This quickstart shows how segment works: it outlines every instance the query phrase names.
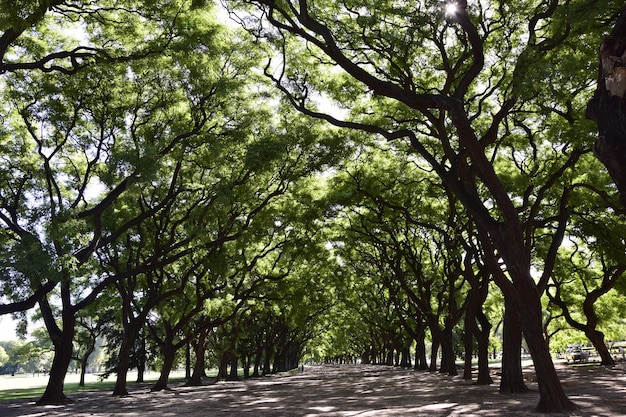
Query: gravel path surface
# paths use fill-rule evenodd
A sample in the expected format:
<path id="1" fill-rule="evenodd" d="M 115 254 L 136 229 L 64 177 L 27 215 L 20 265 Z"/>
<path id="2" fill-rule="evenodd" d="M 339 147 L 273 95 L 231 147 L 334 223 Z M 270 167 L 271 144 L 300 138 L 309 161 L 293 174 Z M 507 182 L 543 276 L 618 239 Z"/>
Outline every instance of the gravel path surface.
<path id="1" fill-rule="evenodd" d="M 538 394 L 534 392 L 514 395 L 502 395 L 497 392 L 498 378 L 492 386 L 477 386 L 458 377 L 447 377 L 437 373 L 417 372 L 384 366 L 341 365 L 337 366 L 308 366 L 304 371 L 234 382 L 226 382 L 191 388 L 174 384 L 168 391 L 149 393 L 149 385 L 135 387 L 128 397 L 112 397 L 109 392 L 90 392 L 70 396 L 76 401 L 73 405 L 36 407 L 33 399 L 0 404 L 0 417 L 26 416 L 31 417 L 87 417 L 124 416 L 130 417 L 165 416 L 203 417 L 212 416 L 359 416 L 541 416 L 532 410 L 538 401 Z M 580 366 L 557 365 L 564 388 L 569 396 L 581 409 L 571 416 L 626 416 L 626 365 L 621 364 L 611 370 L 592 363 Z M 533 381 L 532 367 L 525 372 Z M 536 384 L 529 382 L 529 387 L 536 389 Z"/>

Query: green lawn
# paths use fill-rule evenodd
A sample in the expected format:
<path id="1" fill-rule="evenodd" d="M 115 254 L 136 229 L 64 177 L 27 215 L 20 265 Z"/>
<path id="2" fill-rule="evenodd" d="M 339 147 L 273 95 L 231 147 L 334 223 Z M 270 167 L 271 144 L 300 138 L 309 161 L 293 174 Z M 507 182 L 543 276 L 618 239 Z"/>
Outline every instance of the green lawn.
<path id="1" fill-rule="evenodd" d="M 21 374 L 16 376 L 4 375 L 0 375 L 0 402 L 5 402 L 19 399 L 36 398 L 40 397 L 43 393 L 48 380 L 46 375 L 41 375 Z M 84 387 L 79 387 L 79 374 L 68 374 L 65 383 L 65 390 L 66 394 L 70 394 L 80 392 L 101 390 L 112 391 L 115 384 L 115 375 L 110 376 L 107 380 L 100 380 L 99 376 L 95 374 L 90 374 L 86 375 Z M 155 382 L 159 375 L 157 372 L 150 372 L 145 375 L 145 382 Z M 172 373 L 170 377 L 170 381 L 181 380 L 184 376 L 184 371 Z M 132 387 L 136 378 L 136 373 L 129 371 L 128 380 L 128 386 Z"/>

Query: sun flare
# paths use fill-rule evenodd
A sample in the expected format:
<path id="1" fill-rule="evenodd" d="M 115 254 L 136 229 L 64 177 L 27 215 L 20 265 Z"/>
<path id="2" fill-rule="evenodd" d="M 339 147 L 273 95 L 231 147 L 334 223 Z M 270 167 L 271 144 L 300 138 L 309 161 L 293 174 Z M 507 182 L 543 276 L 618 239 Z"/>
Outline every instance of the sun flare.
<path id="1" fill-rule="evenodd" d="M 445 15 L 448 16 L 454 16 L 458 11 L 458 4 L 455 2 L 447 2 L 445 6 Z"/>

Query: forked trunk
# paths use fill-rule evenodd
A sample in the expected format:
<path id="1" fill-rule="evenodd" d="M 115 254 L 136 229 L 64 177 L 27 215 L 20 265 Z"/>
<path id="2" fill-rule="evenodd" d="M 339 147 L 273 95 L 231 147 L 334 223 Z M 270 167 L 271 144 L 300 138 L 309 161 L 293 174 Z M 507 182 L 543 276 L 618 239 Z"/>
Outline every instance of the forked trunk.
<path id="1" fill-rule="evenodd" d="M 200 331 L 195 347 L 195 360 L 191 376 L 188 380 L 185 385 L 188 386 L 201 386 L 203 383 L 202 378 L 205 374 L 204 368 L 205 366 L 206 338 L 208 334 L 208 328 L 203 327 Z"/>
<path id="2" fill-rule="evenodd" d="M 415 370 L 428 370 L 428 365 L 426 357 L 426 350 L 424 338 L 423 339 L 424 334 L 422 331 L 422 337 L 416 339 L 415 356 Z"/>

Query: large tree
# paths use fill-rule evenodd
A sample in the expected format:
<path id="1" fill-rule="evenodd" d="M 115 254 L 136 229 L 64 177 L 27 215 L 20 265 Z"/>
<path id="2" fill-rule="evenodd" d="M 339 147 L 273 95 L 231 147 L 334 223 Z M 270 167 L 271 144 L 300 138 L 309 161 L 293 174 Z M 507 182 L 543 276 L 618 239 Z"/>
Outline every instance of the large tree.
<path id="1" fill-rule="evenodd" d="M 575 408 L 563 391 L 543 336 L 541 296 L 551 273 L 567 215 L 568 193 L 559 180 L 588 148 L 588 128 L 581 124 L 585 95 L 593 81 L 588 67 L 601 26 L 599 19 L 611 14 L 615 6 L 609 3 L 542 1 L 474 3 L 429 1 L 402 3 L 375 1 L 366 3 L 349 1 L 331 2 L 251 0 L 228 2 L 247 11 L 240 20 L 250 33 L 273 44 L 281 59 L 270 61 L 265 72 L 302 112 L 340 126 L 378 134 L 389 140 L 406 139 L 423 162 L 429 164 L 465 207 L 475 223 L 484 247 L 493 247 L 493 252 L 484 251 L 492 266 L 503 265 L 501 273 L 491 274 L 507 299 L 525 317 L 521 324 L 538 376 L 540 396 L 538 410 L 559 412 Z M 352 110 L 352 118 L 340 120 L 340 113 L 314 104 L 319 97 L 333 99 L 339 107 Z M 549 240 L 553 249 L 541 260 L 534 252 L 535 239 Z M 522 173 L 532 172 L 533 181 L 520 184 L 510 181 L 510 168 Z M 531 275 L 531 261 L 543 276 L 538 282 Z M 539 163 L 537 154 L 551 157 L 550 163 Z M 495 164 L 495 159 L 507 157 L 509 164 Z M 501 152 L 508 147 L 512 151 L 508 155 Z M 523 161 L 530 155 L 530 165 Z"/>
<path id="2" fill-rule="evenodd" d="M 179 37 L 170 54 L 137 61 L 105 64 L 86 68 L 69 77 L 61 71 L 43 72 L 20 71 L 11 73 L 6 81 L 11 86 L 2 92 L 8 103 L 2 108 L 9 123 L 3 124 L 3 158 L 10 160 L 11 174 L 2 176 L 2 200 L 3 242 L 10 255 L 2 265 L 8 278 L 2 281 L 2 292 L 16 301 L 8 306 L 8 311 L 23 302 L 23 294 L 29 300 L 38 301 L 42 316 L 55 347 L 55 356 L 47 389 L 39 404 L 64 403 L 63 382 L 71 357 L 76 314 L 95 300 L 106 287 L 122 277 L 99 273 L 93 253 L 110 245 L 138 224 L 170 207 L 179 196 L 180 156 L 193 149 L 195 139 L 207 140 L 206 136 L 222 118 L 225 91 L 234 86 L 232 72 L 238 71 L 237 64 L 228 58 L 218 59 L 224 51 L 214 47 L 206 48 L 216 37 L 209 15 L 178 9 L 175 31 Z M 155 254 L 143 268 L 159 267 L 176 259 Z M 199 50 L 215 71 L 207 71 L 207 65 L 194 59 Z M 61 308 L 57 314 L 53 306 L 57 298 Z M 135 197 L 123 199 L 129 193 Z M 134 199 L 136 205 L 126 203 Z M 50 292 L 56 285 L 58 292 Z"/>

